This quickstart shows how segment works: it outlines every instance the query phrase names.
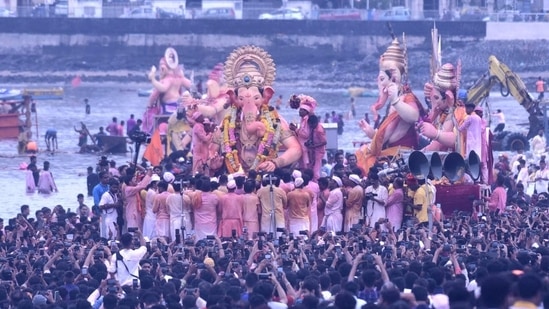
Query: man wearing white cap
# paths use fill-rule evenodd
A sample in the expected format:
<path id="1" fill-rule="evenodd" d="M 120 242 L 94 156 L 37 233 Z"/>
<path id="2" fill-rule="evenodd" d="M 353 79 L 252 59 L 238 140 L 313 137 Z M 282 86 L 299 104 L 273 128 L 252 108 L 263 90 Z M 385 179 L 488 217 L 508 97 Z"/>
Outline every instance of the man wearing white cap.
<path id="1" fill-rule="evenodd" d="M 303 190 L 304 181 L 303 178 L 296 178 L 294 181 L 295 189 L 287 194 L 287 203 L 289 223 L 289 228 L 290 232 L 297 235 L 300 231 L 305 230 L 309 230 L 310 226 L 309 217 L 309 210 L 311 206 L 312 202 L 311 196 L 308 191 Z"/>
<path id="2" fill-rule="evenodd" d="M 236 236 L 240 236 L 242 232 L 243 220 L 242 216 L 243 206 L 242 196 L 235 193 L 237 186 L 235 180 L 230 180 L 227 184 L 228 193 L 219 198 L 219 207 L 218 207 L 221 218 L 220 224 L 218 228 L 218 237 L 231 237 L 234 229 L 236 232 Z"/>
<path id="3" fill-rule="evenodd" d="M 330 193 L 325 205 L 323 226 L 325 226 L 327 232 L 338 232 L 342 230 L 343 218 L 342 219 L 343 201 L 343 195 L 341 189 L 342 185 L 342 181 L 338 176 L 333 176 L 329 184 Z"/>
<path id="4" fill-rule="evenodd" d="M 349 232 L 351 227 L 359 222 L 361 215 L 362 206 L 364 195 L 364 190 L 361 185 L 361 180 L 359 176 L 355 174 L 350 174 L 349 179 L 352 183 L 348 192 L 348 196 L 346 200 L 345 211 L 345 216 L 344 231 Z"/>

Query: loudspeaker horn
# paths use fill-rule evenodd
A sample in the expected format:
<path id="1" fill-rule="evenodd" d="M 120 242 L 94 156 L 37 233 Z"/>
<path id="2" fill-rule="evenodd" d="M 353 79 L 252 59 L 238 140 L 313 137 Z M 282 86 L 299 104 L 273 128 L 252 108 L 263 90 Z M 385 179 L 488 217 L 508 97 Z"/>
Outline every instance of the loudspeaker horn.
<path id="1" fill-rule="evenodd" d="M 408 159 L 408 164 L 410 171 L 413 175 L 417 177 L 418 176 L 428 177 L 429 172 L 430 168 L 429 161 L 425 154 L 420 151 L 413 151 L 410 155 Z"/>
<path id="2" fill-rule="evenodd" d="M 480 158 L 478 154 L 474 151 L 470 151 L 466 162 L 467 164 L 468 171 L 473 180 L 478 180 L 480 176 L 481 172 L 480 163 Z"/>
<path id="3" fill-rule="evenodd" d="M 444 176 L 446 176 L 450 182 L 454 182 L 458 180 L 462 177 L 465 172 L 466 168 L 466 163 L 462 156 L 457 152 L 453 152 L 448 154 L 443 163 L 443 170 Z"/>
<path id="4" fill-rule="evenodd" d="M 443 165 L 444 159 L 448 156 L 449 152 L 434 152 L 431 157 L 430 164 L 431 172 L 435 180 L 436 179 L 441 179 L 443 175 Z"/>

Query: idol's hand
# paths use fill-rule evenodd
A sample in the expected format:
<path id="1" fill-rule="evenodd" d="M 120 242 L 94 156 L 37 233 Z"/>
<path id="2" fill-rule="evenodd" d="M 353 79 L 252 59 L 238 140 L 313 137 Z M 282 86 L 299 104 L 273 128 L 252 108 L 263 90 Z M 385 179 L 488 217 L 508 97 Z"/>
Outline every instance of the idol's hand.
<path id="1" fill-rule="evenodd" d="M 394 103 L 398 98 L 399 94 L 399 89 L 398 85 L 394 83 L 390 83 L 386 88 L 386 90 L 388 94 L 388 99 L 390 103 Z"/>
<path id="2" fill-rule="evenodd" d="M 438 131 L 431 123 L 427 122 L 422 122 L 418 124 L 418 131 L 424 136 L 430 139 L 434 139 L 437 136 L 438 132 Z"/>
<path id="3" fill-rule="evenodd" d="M 276 164 L 272 161 L 265 161 L 258 166 L 258 170 L 264 172 L 273 172 L 276 168 Z"/>

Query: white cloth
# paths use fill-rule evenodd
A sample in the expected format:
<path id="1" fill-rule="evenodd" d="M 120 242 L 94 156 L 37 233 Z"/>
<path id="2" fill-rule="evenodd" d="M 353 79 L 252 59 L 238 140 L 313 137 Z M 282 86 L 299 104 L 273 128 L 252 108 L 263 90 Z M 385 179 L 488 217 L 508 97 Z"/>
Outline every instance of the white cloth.
<path id="1" fill-rule="evenodd" d="M 355 309 L 361 309 L 362 307 L 363 306 L 367 304 L 366 301 L 363 300 L 358 298 L 355 295 L 356 304 Z"/>
<path id="2" fill-rule="evenodd" d="M 115 273 L 115 277 L 118 281 L 121 286 L 128 285 L 132 284 L 134 278 L 139 277 L 139 262 L 144 256 L 147 252 L 146 246 L 142 246 L 137 249 L 123 249 L 119 251 L 122 257 L 123 261 L 117 260 L 117 255 L 113 254 L 111 257 L 111 263 L 109 269 L 109 273 Z"/>
<path id="3" fill-rule="evenodd" d="M 34 180 L 33 173 L 31 170 L 27 170 L 25 171 L 26 183 L 26 192 L 29 193 L 35 193 L 36 189 L 36 185 Z"/>
<path id="4" fill-rule="evenodd" d="M 536 180 L 536 184 L 535 188 L 538 194 L 541 193 L 548 193 L 548 189 L 549 181 L 545 180 Z M 545 168 L 544 170 L 538 170 L 535 174 L 535 179 L 542 178 L 546 179 L 549 178 L 549 169 Z"/>
<path id="5" fill-rule="evenodd" d="M 40 174 L 38 184 L 38 191 L 39 193 L 48 194 L 52 193 L 52 192 L 57 190 L 57 188 L 53 179 L 53 177 L 50 171 L 41 171 Z"/>
<path id="6" fill-rule="evenodd" d="M 266 304 L 268 305 L 270 309 L 287 309 L 288 307 L 287 305 L 279 302 L 278 302 L 271 301 Z"/>
<path id="7" fill-rule="evenodd" d="M 183 201 L 182 196 L 178 193 L 173 193 L 168 196 L 166 202 L 167 203 L 170 216 L 170 231 L 171 241 L 175 241 L 175 230 L 177 229 L 181 231 L 182 222 L 183 208 Z"/>
<path id="8" fill-rule="evenodd" d="M 505 117 L 503 113 L 501 112 L 493 114 L 496 118 L 497 120 L 497 124 L 505 124 Z"/>
<path id="9" fill-rule="evenodd" d="M 110 208 L 102 211 L 101 215 L 101 219 L 105 223 L 100 227 L 102 227 L 100 231 L 101 237 L 114 240 L 117 239 L 118 234 L 117 229 L 115 225 L 117 222 L 118 214 L 115 208 Z M 108 204 L 112 204 L 116 203 L 118 199 L 117 199 L 116 195 L 111 194 L 109 190 L 103 194 L 99 203 L 99 207 Z"/>
<path id="10" fill-rule="evenodd" d="M 342 192 L 340 188 L 335 189 L 330 191 L 326 204 L 325 209 L 324 224 L 323 224 L 326 228 L 327 232 L 338 232 L 342 230 L 343 218 L 341 212 L 343 208 L 343 196 Z"/>
<path id="11" fill-rule="evenodd" d="M 531 140 L 531 148 L 535 156 L 539 157 L 540 155 L 544 153 L 547 146 L 546 145 L 546 140 L 544 136 L 536 135 Z"/>
<path id="12" fill-rule="evenodd" d="M 155 195 L 157 194 L 155 190 L 149 189 L 146 194 L 145 203 L 145 214 L 143 226 L 143 236 L 149 239 L 153 239 L 156 235 L 155 229 L 156 219 L 156 215 L 153 211 L 153 203 Z"/>
<path id="13" fill-rule="evenodd" d="M 386 218 L 386 212 L 385 205 L 370 199 L 367 203 L 366 214 L 369 219 L 369 223 L 370 227 L 374 227 L 376 222 L 378 222 L 380 218 Z M 386 187 L 379 185 L 377 189 L 372 186 L 368 186 L 365 190 L 365 194 L 371 193 L 375 194 L 374 198 L 381 201 L 386 202 L 388 198 L 388 191 Z"/>
<path id="14" fill-rule="evenodd" d="M 518 173 L 517 178 L 517 183 L 522 182 L 525 188 L 528 186 L 529 176 L 527 167 L 522 167 Z"/>
<path id="15" fill-rule="evenodd" d="M 318 230 L 318 224 L 319 226 L 318 219 L 317 209 L 318 203 L 318 197 L 320 193 L 320 190 L 318 184 L 312 181 L 310 181 L 306 187 L 308 189 L 313 193 L 313 198 L 310 209 L 309 213 L 310 225 L 309 231 L 313 232 Z"/>
<path id="16" fill-rule="evenodd" d="M 309 218 L 289 218 L 289 227 L 290 233 L 294 233 L 294 235 L 298 235 L 300 231 L 307 230 L 309 229 L 310 223 Z"/>

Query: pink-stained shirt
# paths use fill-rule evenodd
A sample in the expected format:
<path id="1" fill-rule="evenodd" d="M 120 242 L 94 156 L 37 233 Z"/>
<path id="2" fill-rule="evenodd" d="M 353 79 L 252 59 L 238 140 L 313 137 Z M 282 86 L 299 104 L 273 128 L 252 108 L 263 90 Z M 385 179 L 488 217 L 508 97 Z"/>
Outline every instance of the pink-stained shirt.
<path id="1" fill-rule="evenodd" d="M 165 191 L 156 195 L 154 199 L 153 206 L 153 211 L 156 215 L 156 223 L 155 228 L 157 237 L 170 237 L 169 227 L 170 223 L 170 219 L 169 212 L 167 204 L 167 199 L 172 193 Z"/>
<path id="2" fill-rule="evenodd" d="M 386 215 L 388 219 L 395 231 L 401 228 L 403 217 L 404 207 L 403 203 L 404 199 L 404 195 L 403 190 L 400 188 L 396 189 L 389 195 L 385 205 L 386 207 Z"/>
<path id="3" fill-rule="evenodd" d="M 504 212 L 505 210 L 507 198 L 507 194 L 504 188 L 499 186 L 494 189 L 488 203 L 488 207 L 490 211 L 494 211 L 499 210 L 500 214 Z"/>
<path id="4" fill-rule="evenodd" d="M 459 126 L 459 132 L 466 132 L 466 157 L 471 151 L 475 151 L 479 157 L 482 155 L 482 139 L 481 137 L 483 132 L 482 129 L 482 119 L 475 113 L 469 114 L 461 126 Z"/>
<path id="5" fill-rule="evenodd" d="M 200 194 L 200 198 L 197 199 L 196 196 L 193 200 L 193 209 L 196 238 L 198 240 L 204 239 L 209 235 L 215 235 L 217 232 L 217 212 L 219 200 L 216 194 L 210 192 L 206 192 L 196 191 L 195 195 L 196 194 Z M 200 203 L 196 202 L 199 201 Z"/>
<path id="6" fill-rule="evenodd" d="M 137 227 L 142 229 L 143 220 L 139 207 L 141 197 L 139 193 L 147 187 L 147 185 L 150 183 L 151 177 L 147 175 L 135 186 L 126 186 L 124 191 L 126 200 L 125 211 L 126 219 L 126 223 L 127 227 Z M 146 205 L 141 205 L 143 211 Z"/>
<path id="7" fill-rule="evenodd" d="M 286 194 L 292 191 L 295 187 L 293 183 L 291 182 L 286 183 L 284 182 L 280 182 L 279 187 L 279 188 L 283 190 Z"/>
<path id="8" fill-rule="evenodd" d="M 221 237 L 232 237 L 232 230 L 236 230 L 237 236 L 240 236 L 242 232 L 243 220 L 242 216 L 243 210 L 243 202 L 242 195 L 235 194 L 234 192 L 230 192 L 222 196 L 219 200 L 219 204 L 218 208 L 221 215 L 221 220 L 218 235 Z"/>
<path id="9" fill-rule="evenodd" d="M 48 194 L 52 193 L 52 192 L 57 190 L 57 188 L 52 175 L 50 171 L 44 171 L 44 170 L 40 172 L 40 174 L 39 179 L 37 187 L 39 193 Z"/>

